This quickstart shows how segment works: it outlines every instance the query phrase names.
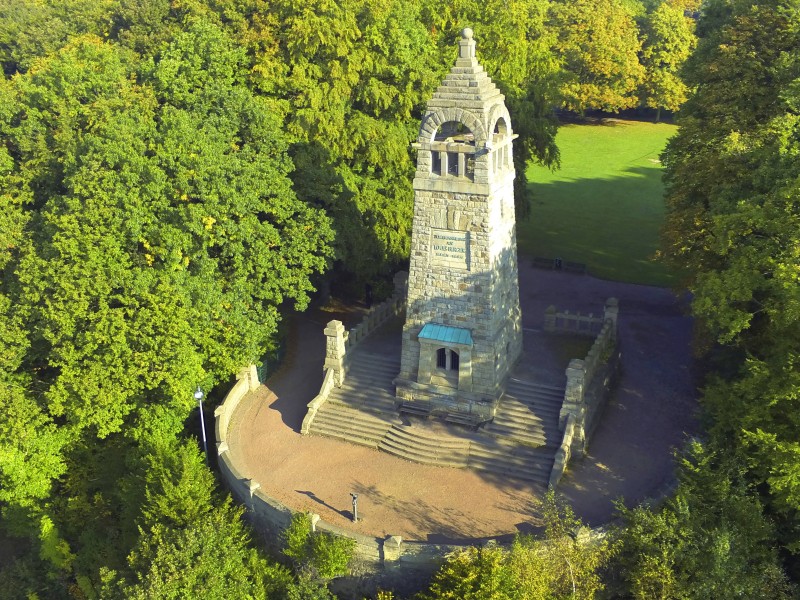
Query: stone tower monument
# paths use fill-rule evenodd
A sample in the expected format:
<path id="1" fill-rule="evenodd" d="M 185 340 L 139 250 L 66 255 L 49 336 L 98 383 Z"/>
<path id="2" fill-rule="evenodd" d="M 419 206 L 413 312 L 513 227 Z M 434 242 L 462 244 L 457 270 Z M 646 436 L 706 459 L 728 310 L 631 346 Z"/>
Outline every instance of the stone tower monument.
<path id="1" fill-rule="evenodd" d="M 418 152 L 417 169 L 413 184 L 415 193 L 406 321 L 403 329 L 401 371 L 395 381 L 397 399 L 412 413 L 415 406 L 476 422 L 490 418 L 522 348 L 513 188 L 515 175 L 512 158 L 512 129 L 504 98 L 477 61 L 471 28 L 463 29 L 457 61 L 428 104 L 415 147 Z"/>

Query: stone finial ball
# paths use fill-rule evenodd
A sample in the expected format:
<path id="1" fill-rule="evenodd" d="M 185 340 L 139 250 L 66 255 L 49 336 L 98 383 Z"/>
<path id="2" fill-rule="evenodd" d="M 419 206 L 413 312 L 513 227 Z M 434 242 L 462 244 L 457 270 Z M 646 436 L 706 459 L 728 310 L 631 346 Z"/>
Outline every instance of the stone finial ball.
<path id="1" fill-rule="evenodd" d="M 473 35 L 473 31 L 471 28 L 467 27 L 461 31 L 462 38 L 467 39 L 472 39 Z"/>

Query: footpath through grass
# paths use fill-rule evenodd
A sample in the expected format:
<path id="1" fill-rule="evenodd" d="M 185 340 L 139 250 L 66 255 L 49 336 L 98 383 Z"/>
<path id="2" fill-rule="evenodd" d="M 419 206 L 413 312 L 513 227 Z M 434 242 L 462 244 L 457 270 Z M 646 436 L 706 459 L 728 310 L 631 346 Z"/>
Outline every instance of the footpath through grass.
<path id="1" fill-rule="evenodd" d="M 527 174 L 534 196 L 529 219 L 517 223 L 519 251 L 525 261 L 537 256 L 586 263 L 590 273 L 601 278 L 652 285 L 669 286 L 676 280 L 662 264 L 653 259 L 659 243 L 659 231 L 664 215 L 662 170 L 658 157 L 677 128 L 669 124 L 613 120 L 595 124 L 563 125 L 556 136 L 563 165 L 556 173 L 535 165 L 528 168 Z"/>

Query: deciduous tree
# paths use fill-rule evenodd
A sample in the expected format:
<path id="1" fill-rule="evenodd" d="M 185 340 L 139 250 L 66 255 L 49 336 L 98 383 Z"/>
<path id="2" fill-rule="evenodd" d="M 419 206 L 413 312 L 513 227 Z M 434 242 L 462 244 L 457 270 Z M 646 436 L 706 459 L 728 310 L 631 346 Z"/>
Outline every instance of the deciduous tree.
<path id="1" fill-rule="evenodd" d="M 660 120 L 661 110 L 677 111 L 686 99 L 688 90 L 680 75 L 680 69 L 689 56 L 696 43 L 693 21 L 684 15 L 684 9 L 666 0 L 661 2 L 645 16 L 641 34 L 643 39 L 642 56 L 642 64 L 644 68 L 644 80 L 642 84 L 642 99 L 645 105 L 656 110 L 656 121 Z"/>
<path id="2" fill-rule="evenodd" d="M 622 549 L 615 567 L 627 583 L 627 588 L 634 598 L 685 598 L 690 599 L 747 597 L 791 598 L 791 589 L 781 568 L 774 545 L 775 535 L 771 523 L 764 518 L 759 500 L 745 485 L 736 466 L 693 441 L 678 464 L 679 488 L 662 508 L 653 509 L 642 507 L 622 510 L 623 526 L 618 533 L 621 537 Z"/>
<path id="3" fill-rule="evenodd" d="M 598 1 L 582 0 L 553 0 L 551 12 L 551 23 L 558 35 L 556 50 L 563 57 L 565 73 L 562 88 L 562 104 L 565 109 L 583 114 L 588 108 L 614 112 L 634 107 L 638 104 L 637 90 L 644 77 L 644 70 L 639 61 L 638 54 L 641 48 L 637 25 L 631 12 L 618 0 L 602 0 Z"/>

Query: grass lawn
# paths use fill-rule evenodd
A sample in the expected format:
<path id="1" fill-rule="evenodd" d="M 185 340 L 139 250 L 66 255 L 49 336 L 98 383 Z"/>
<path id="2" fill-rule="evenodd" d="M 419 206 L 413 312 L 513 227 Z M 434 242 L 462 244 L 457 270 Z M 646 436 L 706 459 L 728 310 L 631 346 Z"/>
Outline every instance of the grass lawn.
<path id="1" fill-rule="evenodd" d="M 530 218 L 517 223 L 519 251 L 524 256 L 560 257 L 566 261 L 587 263 L 590 273 L 601 278 L 652 285 L 670 286 L 676 279 L 653 257 L 659 242 L 659 230 L 664 216 L 662 171 L 658 158 L 668 139 L 676 130 L 675 125 L 628 121 L 607 121 L 601 124 L 563 125 L 556 136 L 563 166 L 554 173 L 543 167 L 529 166 L 527 174 L 534 196 Z"/>

